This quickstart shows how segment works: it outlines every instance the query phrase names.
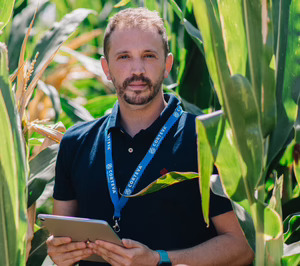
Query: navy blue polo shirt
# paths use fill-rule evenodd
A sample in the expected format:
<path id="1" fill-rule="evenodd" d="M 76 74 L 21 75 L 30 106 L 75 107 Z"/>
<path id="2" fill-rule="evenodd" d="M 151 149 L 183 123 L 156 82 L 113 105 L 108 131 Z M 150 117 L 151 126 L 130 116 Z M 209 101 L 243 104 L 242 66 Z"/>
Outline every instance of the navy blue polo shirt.
<path id="1" fill-rule="evenodd" d="M 150 127 L 141 131 L 133 137 L 127 134 L 120 124 L 119 106 L 117 102 L 111 114 L 90 122 L 75 125 L 66 132 L 61 142 L 56 167 L 56 177 L 53 197 L 58 200 L 77 200 L 79 208 L 78 217 L 82 217 L 105 220 L 112 225 L 114 208 L 110 198 L 107 183 L 105 165 L 105 129 L 109 120 L 108 130 L 112 132 L 112 151 L 116 183 L 119 190 L 123 192 L 132 174 L 145 155 L 158 132 L 178 105 L 178 99 L 172 95 L 164 95 L 168 105 Z M 174 250 L 192 247 L 216 236 L 216 231 L 212 224 L 207 228 L 202 215 L 201 200 L 199 189 L 198 179 L 193 179 L 166 188 L 157 192 L 137 198 L 130 198 L 122 211 L 120 224 L 121 230 L 118 234 L 121 238 L 129 238 L 140 242 L 152 249 Z M 173 126 L 160 146 L 152 160 L 145 170 L 133 193 L 136 193 L 167 172 L 175 171 L 182 172 L 198 172 L 197 157 L 197 137 L 195 127 L 195 115 L 184 112 L 180 118 Z M 232 210 L 229 200 L 211 194 L 211 200 L 210 217 Z M 87 261 L 79 265 L 86 265 Z"/>

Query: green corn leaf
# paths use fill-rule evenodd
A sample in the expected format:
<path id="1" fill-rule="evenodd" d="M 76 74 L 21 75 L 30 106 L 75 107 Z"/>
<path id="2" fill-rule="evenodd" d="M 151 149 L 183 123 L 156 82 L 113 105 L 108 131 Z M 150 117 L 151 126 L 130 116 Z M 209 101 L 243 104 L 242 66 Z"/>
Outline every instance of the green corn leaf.
<path id="1" fill-rule="evenodd" d="M 241 227 L 244 232 L 244 233 L 251 248 L 255 251 L 255 228 L 250 214 L 239 204 L 233 201 L 231 201 L 232 206 L 235 213 L 239 221 Z M 210 179 L 211 185 L 211 189 L 213 193 L 219 196 L 228 198 L 228 197 L 225 192 L 219 175 L 212 175 Z"/>
<path id="2" fill-rule="evenodd" d="M 247 198 L 246 186 L 242 177 L 241 168 L 237 150 L 234 144 L 234 140 L 232 130 L 224 118 L 222 112 L 218 111 L 206 116 L 205 115 L 197 117 L 196 123 L 198 132 L 201 130 L 205 132 L 198 138 L 199 144 L 198 143 L 199 151 L 198 160 L 201 161 L 203 154 L 200 149 L 204 145 L 209 145 L 210 151 L 205 155 L 212 154 L 214 162 L 218 170 L 223 185 L 229 198 L 240 205 L 250 213 L 250 207 Z"/>
<path id="3" fill-rule="evenodd" d="M 187 32 L 203 54 L 204 54 L 204 50 L 202 38 L 200 31 L 195 27 L 186 19 L 185 19 L 183 14 L 180 8 L 175 1 L 176 0 L 169 0 L 171 6 L 176 14 L 181 20 Z"/>
<path id="4" fill-rule="evenodd" d="M 190 172 L 170 172 L 165 175 L 164 175 L 153 182 L 145 188 L 135 194 L 125 197 L 134 197 L 143 196 L 147 194 L 153 193 L 174 184 L 188 180 L 195 178 L 198 178 L 198 173 Z"/>
<path id="5" fill-rule="evenodd" d="M 226 58 L 223 40 L 218 18 L 215 15 L 213 6 L 211 2 L 207 0 L 194 0 L 193 3 L 194 11 L 197 23 L 203 38 L 204 44 L 204 48 L 206 61 L 210 75 L 213 81 L 215 89 L 217 93 L 220 104 L 223 106 L 223 97 L 221 89 L 224 87 L 228 80 L 230 75 L 228 67 L 226 63 Z"/>
<path id="6" fill-rule="evenodd" d="M 284 240 L 286 244 L 290 244 L 299 240 L 300 238 L 300 213 L 297 213 L 289 215 L 286 219 L 285 219 L 283 224 L 284 226 Z"/>
<path id="7" fill-rule="evenodd" d="M 267 165 L 269 166 L 278 154 L 285 146 L 294 124 L 297 114 L 297 105 L 299 94 L 300 94 L 298 82 L 300 74 L 300 67 L 298 62 L 300 57 L 300 50 L 298 33 L 299 25 L 299 20 L 300 10 L 298 0 L 289 0 L 285 1 L 281 0 L 275 7 L 279 9 L 275 12 L 279 14 L 278 21 L 278 25 L 273 26 L 278 29 L 277 35 L 278 35 L 276 47 L 276 91 L 277 113 L 277 119 L 276 126 L 271 135 L 267 161 Z"/>
<path id="8" fill-rule="evenodd" d="M 145 0 L 145 7 L 148 9 L 153 11 L 158 9 L 158 5 L 156 1 L 154 0 Z"/>
<path id="9" fill-rule="evenodd" d="M 34 237 L 32 242 L 32 246 L 26 266 L 31 266 L 42 265 L 47 255 L 47 246 L 46 241 L 49 237 L 49 233 L 47 229 L 43 228 L 41 229 L 40 229 L 34 233 Z"/>
<path id="10" fill-rule="evenodd" d="M 15 0 L 0 0 L 0 31 L 2 30 L 9 21 L 12 15 L 13 9 L 15 2 Z"/>
<path id="11" fill-rule="evenodd" d="M 248 46 L 248 59 L 251 78 L 251 82 L 255 95 L 256 101 L 260 111 L 261 109 L 261 97 L 262 93 L 261 88 L 262 80 L 261 73 L 262 75 L 261 65 L 262 49 L 263 45 L 262 40 L 262 9 L 260 0 L 254 0 L 250 1 L 244 0 L 244 15 Z"/>
<path id="12" fill-rule="evenodd" d="M 130 0 L 121 0 L 121 1 L 113 7 L 118 8 L 125 6 L 132 1 Z"/>
<path id="13" fill-rule="evenodd" d="M 266 248 L 265 263 L 269 265 L 280 265 L 282 254 L 283 256 L 283 234 L 276 239 L 271 240 L 266 242 Z M 283 176 L 280 177 L 280 178 L 276 180 L 269 206 L 270 208 L 278 213 L 281 219 L 282 219 L 282 213 L 281 200 L 282 196 L 283 180 Z"/>
<path id="14" fill-rule="evenodd" d="M 298 112 L 297 119 L 294 126 L 295 130 L 295 136 L 294 140 L 295 144 L 294 146 L 293 155 L 294 158 L 293 165 L 295 176 L 298 183 L 299 188 L 300 186 L 300 98 L 299 96 L 298 105 Z"/>
<path id="15" fill-rule="evenodd" d="M 16 265 L 17 249 L 16 251 L 17 243 L 17 235 L 18 213 L 16 212 L 18 208 L 17 177 L 17 171 L 15 161 L 15 155 L 12 131 L 4 100 L 0 92 L 0 147 L 0 187 L 0 242 L 1 253 L 0 260 L 0 265 Z M 2 79 L 1 75 L 0 79 Z"/>
<path id="16" fill-rule="evenodd" d="M 2 101 L 1 108 L 5 108 L 10 122 L 10 126 L 1 127 L 1 130 L 5 130 L 1 136 L 7 136 L 9 130 L 13 137 L 13 151 L 7 151 L 6 156 L 14 156 L 14 158 L 10 158 L 15 165 L 16 176 L 6 176 L 13 179 L 8 182 L 15 182 L 14 186 L 8 185 L 4 191 L 12 198 L 12 203 L 16 203 L 17 205 L 9 203 L 10 213 L 7 213 L 7 218 L 10 218 L 7 225 L 9 229 L 9 235 L 11 235 L 11 241 L 8 246 L 7 252 L 8 251 L 13 265 L 21 265 L 25 264 L 25 244 L 24 240 L 26 236 L 27 227 L 26 210 L 26 182 L 28 170 L 26 163 L 25 147 L 21 129 L 20 121 L 14 101 L 9 78 L 7 56 L 7 50 L 4 44 L 0 43 L 0 89 Z M 4 179 L 4 170 L 1 169 L 1 175 Z M 3 116 L 3 124 L 7 118 Z M 1 138 L 1 140 L 5 142 L 7 138 Z M 6 215 L 1 215 L 1 217 L 6 217 Z M 5 259 L 2 255 L 0 259 Z M 14 177 L 18 180 L 13 181 Z M 2 111 L 2 115 L 4 116 L 4 111 Z M 4 205 L 0 204 L 2 208 Z M 2 162 L 2 157 L 0 161 Z M 4 263 L 3 265 L 8 265 Z"/>
<path id="17" fill-rule="evenodd" d="M 222 30 L 224 36 L 225 36 L 224 40 L 227 59 L 228 65 L 230 69 L 230 72 L 232 75 L 237 74 L 246 75 L 247 51 L 247 44 L 246 35 L 244 27 L 243 15 L 242 8 L 242 0 L 226 0 L 224 1 L 219 1 L 219 7 Z"/>
<path id="18" fill-rule="evenodd" d="M 275 72 L 272 68 L 270 63 L 273 57 L 273 52 L 269 46 L 265 45 L 261 60 L 262 66 L 262 89 L 261 124 L 263 135 L 265 138 L 274 130 L 276 122 L 277 117 L 276 100 L 276 91 L 275 76 Z"/>
<path id="19" fill-rule="evenodd" d="M 231 79 L 231 86 L 226 88 L 226 92 L 224 94 L 224 98 L 226 102 L 226 114 L 228 117 L 238 149 L 241 159 L 245 164 L 241 163 L 242 174 L 245 179 L 245 183 L 250 191 L 254 192 L 255 187 L 258 185 L 261 175 L 263 159 L 263 139 L 260 124 L 259 113 L 253 90 L 252 89 L 250 84 L 247 79 L 240 75 L 234 75 Z"/>
<path id="20" fill-rule="evenodd" d="M 44 143 L 42 142 L 46 139 L 40 138 L 32 138 L 28 140 L 28 144 L 31 146 L 40 146 Z"/>
<path id="21" fill-rule="evenodd" d="M 77 103 L 71 100 L 61 97 L 61 102 L 62 108 L 66 113 L 73 121 L 74 123 L 78 122 L 82 122 L 91 121 L 95 119 L 91 116 L 91 115 L 84 107 Z"/>
<path id="22" fill-rule="evenodd" d="M 284 248 L 284 255 L 282 258 L 282 265 L 285 266 L 298 266 L 300 263 L 300 241 L 297 242 L 289 245 L 285 245 Z"/>
<path id="23" fill-rule="evenodd" d="M 210 190 L 210 177 L 213 171 L 213 167 L 214 159 L 209 139 L 214 138 L 218 135 L 216 133 L 217 128 L 215 126 L 215 122 L 219 120 L 220 116 L 222 115 L 222 111 L 220 111 L 212 114 L 199 116 L 197 117 L 196 124 L 198 150 L 198 165 L 199 179 L 202 207 L 203 215 L 204 219 L 209 227 L 209 212 Z"/>
<path id="24" fill-rule="evenodd" d="M 18 14 L 13 18 L 12 25 L 8 42 L 8 46 L 9 68 L 11 72 L 16 70 L 18 66 L 20 51 L 21 53 L 21 49 L 25 35 L 35 13 L 37 8 L 38 7 L 38 9 L 36 14 L 38 17 L 40 13 L 45 9 L 49 2 L 48 0 L 40 0 L 38 6 L 37 6 L 36 2 L 31 3 L 26 7 Z"/>
<path id="25" fill-rule="evenodd" d="M 267 206 L 267 207 L 264 208 L 264 230 L 265 238 L 268 242 L 268 240 L 277 239 L 283 234 L 283 227 L 281 218 L 279 214 L 274 210 Z"/>
<path id="26" fill-rule="evenodd" d="M 36 63 L 34 72 L 31 77 L 31 81 L 33 80 L 37 73 L 39 73 L 47 62 L 56 51 L 68 38 L 76 29 L 83 20 L 90 14 L 95 12 L 92 10 L 87 9 L 79 8 L 68 14 L 58 23 L 54 25 L 52 29 L 42 38 L 35 48 L 33 54 L 32 61 L 37 52 L 39 52 L 39 56 Z"/>
<path id="27" fill-rule="evenodd" d="M 178 86 L 177 91 L 181 94 L 179 95 L 191 103 L 194 104 L 203 109 L 208 108 L 211 103 L 207 100 L 212 98 L 213 91 L 211 87 L 211 82 L 205 60 L 203 48 L 202 38 L 199 30 L 188 21 L 194 22 L 194 25 L 196 25 L 191 1 L 188 1 L 185 8 L 184 17 L 181 11 L 174 1 L 170 2 L 177 7 L 180 13 L 179 17 L 184 25 L 185 29 L 183 39 L 183 46 L 177 54 L 179 53 L 178 60 L 180 60 L 179 69 L 177 80 Z"/>
<path id="28" fill-rule="evenodd" d="M 117 96 L 115 95 L 105 95 L 103 96 L 99 96 L 89 100 L 88 101 L 84 106 L 94 118 L 98 118 L 103 116 L 106 112 L 108 109 L 113 108 L 114 105 L 117 100 Z"/>
<path id="29" fill-rule="evenodd" d="M 51 182 L 54 178 L 55 174 L 55 166 L 58 150 L 59 144 L 54 144 L 49 147 L 41 152 L 35 157 L 31 160 L 29 164 L 30 168 L 30 178 L 28 184 L 27 183 L 28 189 L 28 208 L 38 199 L 43 192 L 47 183 Z"/>

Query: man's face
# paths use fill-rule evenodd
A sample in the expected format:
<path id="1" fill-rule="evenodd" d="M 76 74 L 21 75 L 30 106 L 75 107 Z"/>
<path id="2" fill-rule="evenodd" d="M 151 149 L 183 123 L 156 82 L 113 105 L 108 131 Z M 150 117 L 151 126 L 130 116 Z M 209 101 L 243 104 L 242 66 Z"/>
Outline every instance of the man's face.
<path id="1" fill-rule="evenodd" d="M 102 59 L 102 66 L 108 78 L 113 82 L 120 100 L 132 105 L 144 105 L 150 102 L 159 93 L 164 78 L 167 77 L 171 68 L 173 60 L 172 55 L 169 55 L 166 60 L 161 36 L 154 30 L 150 30 L 144 31 L 137 28 L 131 28 L 133 29 L 116 30 L 113 32 L 110 38 L 109 60 Z"/>

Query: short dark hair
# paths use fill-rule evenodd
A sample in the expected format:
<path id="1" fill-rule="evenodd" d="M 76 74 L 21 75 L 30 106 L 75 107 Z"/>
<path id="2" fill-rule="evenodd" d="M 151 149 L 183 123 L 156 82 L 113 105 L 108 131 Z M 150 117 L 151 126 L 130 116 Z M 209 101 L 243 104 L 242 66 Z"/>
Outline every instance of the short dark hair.
<path id="1" fill-rule="evenodd" d="M 158 32 L 162 37 L 163 45 L 166 58 L 170 50 L 169 49 L 168 40 L 166 31 L 163 20 L 159 15 L 157 11 L 151 11 L 145 8 L 129 8 L 121 11 L 114 15 L 110 20 L 105 32 L 104 37 L 104 42 L 103 46 L 105 59 L 108 60 L 108 55 L 110 47 L 110 37 L 112 33 L 115 29 L 128 29 L 132 28 L 147 29 L 156 28 Z"/>

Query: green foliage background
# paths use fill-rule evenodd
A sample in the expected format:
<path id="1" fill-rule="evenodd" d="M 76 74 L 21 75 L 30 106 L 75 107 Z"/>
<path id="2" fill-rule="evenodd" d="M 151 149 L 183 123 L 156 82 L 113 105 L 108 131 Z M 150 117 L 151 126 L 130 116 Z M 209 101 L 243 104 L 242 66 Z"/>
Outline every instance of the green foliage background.
<path id="1" fill-rule="evenodd" d="M 199 156 L 199 182 L 203 200 L 202 207 L 208 224 L 209 192 L 210 188 L 216 193 L 230 198 L 249 243 L 256 252 L 256 265 L 298 265 L 300 261 L 300 216 L 299 212 L 300 148 L 299 86 L 300 82 L 300 6 L 297 0 L 146 0 L 100 1 L 84 0 L 67 1 L 53 0 L 30 1 L 26 0 L 0 0 L 0 49 L 0 119 L 1 123 L 0 162 L 0 210 L 1 214 L 0 247 L 5 253 L 0 258 L 0 265 L 24 265 L 26 260 L 25 248 L 26 228 L 26 209 L 37 206 L 37 212 L 51 212 L 52 203 L 50 198 L 53 186 L 54 169 L 61 127 L 68 128 L 78 122 L 91 120 L 100 117 L 109 112 L 116 100 L 114 88 L 106 79 L 98 60 L 103 54 L 102 39 L 109 17 L 124 8 L 142 6 L 158 11 L 164 20 L 175 61 L 170 77 L 164 82 L 164 91 L 179 96 L 186 111 L 201 115 L 197 121 Z M 45 257 L 45 240 L 48 234 L 35 225 L 35 235 L 27 265 L 41 265 Z M 198 178 L 194 173 L 170 173 L 149 186 L 136 196 L 154 192 L 165 187 L 190 178 Z M 220 176 L 211 178 L 212 164 L 217 165 Z M 34 16 L 36 16 L 31 34 L 26 34 Z M 19 70 L 17 79 L 11 82 L 13 74 Z M 26 80 L 21 74 L 24 70 L 28 86 L 24 86 Z M 30 65 L 34 61 L 34 68 L 30 72 Z M 27 40 L 25 49 L 23 39 Z"/>

